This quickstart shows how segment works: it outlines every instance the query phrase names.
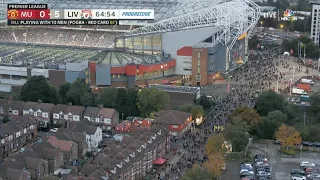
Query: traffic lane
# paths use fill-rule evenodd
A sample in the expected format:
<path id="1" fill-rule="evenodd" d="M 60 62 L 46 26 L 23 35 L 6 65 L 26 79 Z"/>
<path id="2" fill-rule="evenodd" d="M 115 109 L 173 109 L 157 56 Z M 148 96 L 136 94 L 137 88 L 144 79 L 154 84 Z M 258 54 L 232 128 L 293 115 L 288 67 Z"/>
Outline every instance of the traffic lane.
<path id="1" fill-rule="evenodd" d="M 240 179 L 240 173 L 239 175 L 240 169 L 240 164 L 243 162 L 241 161 L 226 161 L 226 169 L 222 174 L 221 179 L 224 180 L 235 180 Z"/>

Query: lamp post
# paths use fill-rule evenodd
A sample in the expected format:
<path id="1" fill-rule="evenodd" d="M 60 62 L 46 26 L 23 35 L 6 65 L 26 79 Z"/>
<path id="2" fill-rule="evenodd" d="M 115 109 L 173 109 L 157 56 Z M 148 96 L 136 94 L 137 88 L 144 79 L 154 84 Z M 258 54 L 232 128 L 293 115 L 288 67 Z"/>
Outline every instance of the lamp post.
<path id="1" fill-rule="evenodd" d="M 294 80 L 295 66 L 290 66 L 293 67 L 293 71 L 292 78 L 290 84 L 290 97 L 292 94 L 293 84 Z"/>
<path id="2" fill-rule="evenodd" d="M 283 24 L 280 24 L 281 34 L 283 30 Z"/>
<path id="3" fill-rule="evenodd" d="M 277 77 L 276 88 L 276 92 L 279 93 L 278 88 L 279 90 L 278 85 L 279 77 L 279 73 L 277 73 Z"/>
<path id="4" fill-rule="evenodd" d="M 263 21 L 260 21 L 261 29 L 263 25 Z"/>

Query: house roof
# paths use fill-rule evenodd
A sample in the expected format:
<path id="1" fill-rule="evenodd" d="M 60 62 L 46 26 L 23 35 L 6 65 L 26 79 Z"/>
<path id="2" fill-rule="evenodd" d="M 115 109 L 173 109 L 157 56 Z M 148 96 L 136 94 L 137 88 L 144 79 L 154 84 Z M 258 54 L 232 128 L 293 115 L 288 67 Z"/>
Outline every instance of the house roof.
<path id="1" fill-rule="evenodd" d="M 32 109 L 34 111 L 41 110 L 43 112 L 51 112 L 55 105 L 51 103 L 47 103 L 33 102 L 28 102 L 30 101 L 26 102 L 22 110 L 27 110 Z"/>
<path id="2" fill-rule="evenodd" d="M 109 108 L 95 107 L 87 107 L 84 113 L 84 116 L 89 116 L 94 115 L 96 117 L 100 117 L 102 115 L 104 117 L 109 118 L 111 119 L 116 111 L 117 110 Z"/>
<path id="3" fill-rule="evenodd" d="M 7 176 L 8 180 L 20 180 L 22 175 L 24 174 L 22 173 L 26 173 L 30 174 L 31 173 L 21 170 L 17 169 L 13 169 L 9 168 L 7 170 Z"/>
<path id="4" fill-rule="evenodd" d="M 14 100 L 6 99 L 0 99 L 0 108 L 1 106 L 4 107 L 5 110 L 8 110 L 9 106 L 12 110 L 18 110 L 22 109 L 25 104 L 25 102 L 23 101 Z"/>
<path id="5" fill-rule="evenodd" d="M 85 118 L 79 122 L 75 124 L 73 128 L 70 128 L 71 131 L 76 132 L 90 134 L 95 134 L 95 133 L 99 127 L 96 126 L 91 123 L 88 119 Z"/>
<path id="6" fill-rule="evenodd" d="M 65 105 L 63 104 L 57 104 L 54 108 L 52 112 L 54 113 L 58 113 L 63 112 L 65 114 L 69 114 L 67 113 L 82 115 L 83 111 L 84 113 L 85 108 L 82 106 Z"/>
<path id="7" fill-rule="evenodd" d="M 168 135 L 168 130 L 164 127 L 159 124 L 154 126 L 150 130 L 143 132 L 139 135 L 135 135 L 132 137 L 124 138 L 123 143 L 118 142 L 108 143 L 107 147 L 102 150 L 96 157 L 92 163 L 100 165 L 98 169 L 96 168 L 87 179 L 90 179 L 90 177 L 101 179 L 101 173 L 105 172 L 109 172 L 109 178 L 114 179 L 118 177 L 122 172 L 128 168 L 134 163 L 136 162 L 138 158 L 142 156 L 147 150 L 151 148 L 166 136 Z M 114 174 L 109 170 L 116 168 L 116 173 Z M 117 167 L 122 161 L 122 167 Z M 146 143 L 146 148 L 141 147 Z M 129 162 L 124 160 L 129 158 Z M 134 157 L 130 156 L 135 153 Z M 152 136 L 156 138 L 154 140 Z"/>
<path id="8" fill-rule="evenodd" d="M 186 120 L 192 116 L 192 115 L 193 114 L 180 111 L 172 110 L 164 110 L 160 111 L 155 114 L 156 118 L 155 118 L 154 122 L 161 123 L 165 123 L 171 125 L 179 125 L 183 124 Z"/>
<path id="9" fill-rule="evenodd" d="M 85 163 L 80 172 L 80 173 L 85 176 L 89 176 L 91 173 L 95 171 L 97 167 L 95 166 L 97 165 L 87 163 L 86 165 Z"/>
<path id="10" fill-rule="evenodd" d="M 74 132 L 69 129 L 65 128 L 66 129 L 63 129 L 57 133 L 55 135 L 56 138 L 60 140 L 66 140 L 73 141 L 77 143 L 84 143 L 86 142 L 85 135 L 82 131 L 82 133 L 78 132 Z"/>
<path id="11" fill-rule="evenodd" d="M 62 151 L 70 151 L 72 147 L 73 143 L 72 141 L 60 140 L 59 140 L 54 136 L 50 136 L 48 140 L 49 143 L 53 146 L 61 150 Z"/>

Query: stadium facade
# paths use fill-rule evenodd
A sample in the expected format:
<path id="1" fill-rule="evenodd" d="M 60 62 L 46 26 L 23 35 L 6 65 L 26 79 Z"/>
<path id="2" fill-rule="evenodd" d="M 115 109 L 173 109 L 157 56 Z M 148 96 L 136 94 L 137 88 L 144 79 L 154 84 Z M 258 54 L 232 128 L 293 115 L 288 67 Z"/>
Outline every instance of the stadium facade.
<path id="1" fill-rule="evenodd" d="M 260 8 L 250 0 L 234 0 L 230 1 L 214 0 L 200 0 L 196 1 L 182 0 L 157 0 L 143 1 L 137 5 L 136 1 L 120 1 L 107 1 L 99 3 L 65 1 L 65 6 L 62 0 L 56 1 L 46 1 L 51 9 L 65 8 L 69 6 L 80 8 L 89 8 L 93 9 L 104 8 L 108 9 L 119 8 L 129 9 L 133 7 L 142 9 L 147 8 L 155 9 L 155 22 L 148 23 L 141 27 L 136 27 L 130 23 L 119 30 L 115 27 L 103 27 L 64 27 L 38 28 L 30 27 L 14 29 L 0 28 L 0 40 L 7 42 L 13 42 L 17 44 L 0 46 L 0 61 L 2 65 L 0 72 L 0 81 L 4 89 L 8 89 L 8 85 L 15 86 L 22 85 L 28 76 L 35 75 L 44 75 L 52 85 L 57 87 L 65 82 L 72 82 L 79 77 L 85 79 L 93 88 L 116 87 L 131 87 L 152 84 L 161 84 L 181 79 L 186 76 L 190 76 L 192 85 L 204 85 L 209 84 L 219 77 L 219 73 L 226 73 L 240 66 L 247 61 L 247 47 L 249 37 L 260 16 Z M 40 50 L 36 44 L 44 44 L 51 44 L 44 50 Z M 73 46 L 82 47 L 77 49 Z M 137 22 L 140 26 L 142 22 Z M 61 47 L 53 47 L 57 45 Z"/>

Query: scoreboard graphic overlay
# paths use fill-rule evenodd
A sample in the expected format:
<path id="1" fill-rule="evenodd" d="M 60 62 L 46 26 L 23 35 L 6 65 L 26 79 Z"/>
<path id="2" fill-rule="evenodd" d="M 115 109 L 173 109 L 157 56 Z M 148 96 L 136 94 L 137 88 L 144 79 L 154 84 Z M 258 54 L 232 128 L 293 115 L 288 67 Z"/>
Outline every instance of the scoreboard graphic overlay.
<path id="1" fill-rule="evenodd" d="M 7 14 L 8 18 L 8 25 L 119 25 L 119 20 L 154 20 L 154 9 L 61 9 L 63 10 L 55 9 L 48 9 L 48 4 L 8 4 L 8 10 Z"/>

